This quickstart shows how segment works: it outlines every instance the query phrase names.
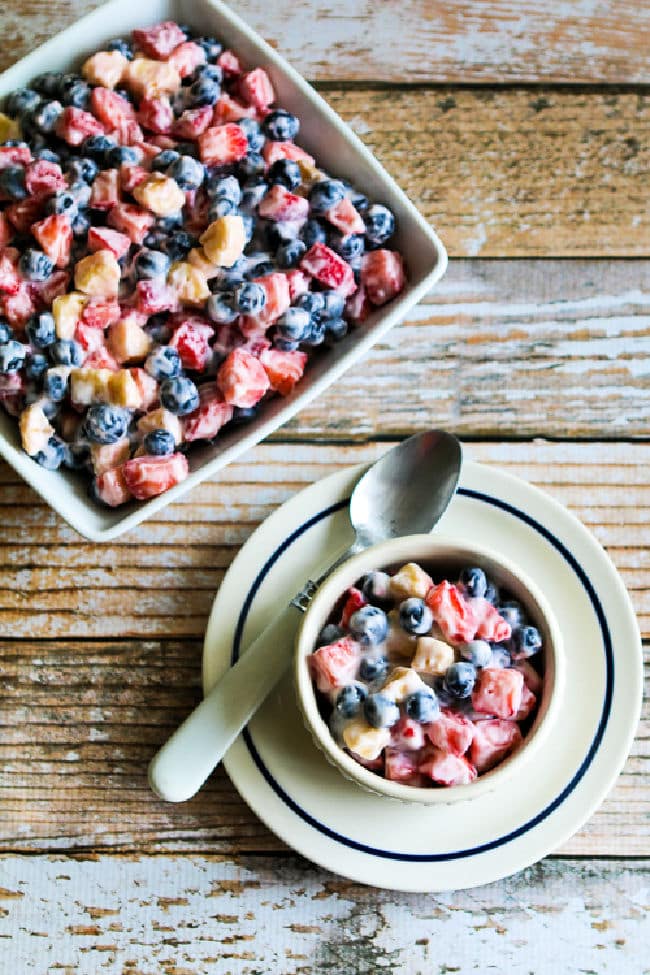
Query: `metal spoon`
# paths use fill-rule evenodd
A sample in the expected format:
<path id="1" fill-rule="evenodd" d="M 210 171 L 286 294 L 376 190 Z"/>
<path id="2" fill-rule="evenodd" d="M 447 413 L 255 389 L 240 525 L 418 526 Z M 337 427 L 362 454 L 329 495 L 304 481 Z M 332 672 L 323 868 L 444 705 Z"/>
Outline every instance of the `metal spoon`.
<path id="1" fill-rule="evenodd" d="M 313 580 L 308 582 L 217 684 L 154 757 L 149 766 L 149 780 L 152 790 L 161 798 L 174 802 L 184 801 L 194 795 L 287 669 L 292 657 L 294 636 L 299 613 L 306 611 L 320 583 L 346 559 L 372 545 L 391 538 L 430 531 L 442 516 L 455 492 L 460 474 L 462 455 L 461 445 L 453 435 L 439 431 L 430 431 L 412 436 L 388 452 L 367 470 L 357 483 L 350 499 L 350 519 L 356 535 L 352 546 Z"/>

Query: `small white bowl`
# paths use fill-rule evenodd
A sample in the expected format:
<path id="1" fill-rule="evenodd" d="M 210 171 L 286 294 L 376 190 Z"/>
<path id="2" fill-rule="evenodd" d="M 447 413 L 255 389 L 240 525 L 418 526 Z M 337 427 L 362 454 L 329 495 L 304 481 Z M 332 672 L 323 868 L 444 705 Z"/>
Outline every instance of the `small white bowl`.
<path id="1" fill-rule="evenodd" d="M 433 288 L 446 269 L 447 256 L 441 241 L 399 187 L 347 125 L 281 56 L 222 2 L 210 0 L 112 0 L 57 35 L 0 75 L 0 96 L 29 83 L 34 76 L 47 70 L 71 70 L 108 40 L 136 28 L 170 18 L 217 37 L 241 55 L 247 65 L 265 67 L 271 78 L 281 105 L 299 116 L 302 125 L 298 140 L 331 174 L 348 179 L 373 200 L 384 202 L 396 213 L 397 229 L 394 243 L 404 256 L 409 282 L 400 297 L 374 312 L 334 348 L 312 362 L 292 395 L 270 401 L 244 430 L 235 430 L 218 438 L 217 442 L 189 451 L 190 474 L 185 481 L 156 498 L 115 509 L 104 508 L 87 497 L 84 478 L 67 472 L 48 472 L 25 454 L 20 445 L 17 422 L 0 408 L 0 454 L 77 532 L 94 541 L 107 541 L 132 528 L 197 485 L 273 432 L 334 382 Z M 273 18 L 273 4 L 268 6 L 268 18 Z"/>
<path id="2" fill-rule="evenodd" d="M 295 660 L 295 677 L 298 702 L 306 725 L 319 749 L 342 774 L 365 789 L 389 798 L 413 803 L 442 804 L 471 799 L 497 789 L 527 763 L 545 760 L 541 749 L 547 733 L 557 718 L 564 676 L 564 655 L 560 631 L 552 610 L 543 594 L 522 569 L 495 551 L 433 535 L 413 535 L 392 540 L 373 546 L 347 562 L 332 574 L 319 588 L 302 620 L 296 639 Z M 319 633 L 341 595 L 367 572 L 378 569 L 394 570 L 406 562 L 417 562 L 435 577 L 456 578 L 461 567 L 471 565 L 483 568 L 488 577 L 522 603 L 531 622 L 537 626 L 542 636 L 544 668 L 542 696 L 534 722 L 520 747 L 491 771 L 480 775 L 470 784 L 450 787 L 426 788 L 412 787 L 378 776 L 358 763 L 337 744 L 320 712 L 308 664 Z"/>

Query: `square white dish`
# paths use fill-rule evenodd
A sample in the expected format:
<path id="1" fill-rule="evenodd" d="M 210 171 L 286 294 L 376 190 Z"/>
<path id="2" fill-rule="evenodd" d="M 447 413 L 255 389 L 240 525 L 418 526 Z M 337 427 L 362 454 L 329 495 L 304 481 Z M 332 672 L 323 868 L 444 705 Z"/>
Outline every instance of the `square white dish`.
<path id="1" fill-rule="evenodd" d="M 353 132 L 297 72 L 220 0 L 112 0 L 48 41 L 0 76 L 0 96 L 29 83 L 34 76 L 46 70 L 70 70 L 111 38 L 130 32 L 134 28 L 170 18 L 216 37 L 240 54 L 246 65 L 264 67 L 271 77 L 280 105 L 295 113 L 302 123 L 298 141 L 331 174 L 346 178 L 373 200 L 387 204 L 395 213 L 398 228 L 392 243 L 404 256 L 409 281 L 403 293 L 385 308 L 378 309 L 339 344 L 311 361 L 301 382 L 290 396 L 265 403 L 260 416 L 246 426 L 220 436 L 215 444 L 195 448 L 188 453 L 190 473 L 186 481 L 147 502 L 134 502 L 117 509 L 102 508 L 87 495 L 85 479 L 76 473 L 46 471 L 21 450 L 17 421 L 0 409 L 0 454 L 76 531 L 94 542 L 113 539 L 175 500 L 273 432 L 329 386 L 405 315 L 436 283 L 446 270 L 447 256 L 443 244 L 411 202 Z"/>

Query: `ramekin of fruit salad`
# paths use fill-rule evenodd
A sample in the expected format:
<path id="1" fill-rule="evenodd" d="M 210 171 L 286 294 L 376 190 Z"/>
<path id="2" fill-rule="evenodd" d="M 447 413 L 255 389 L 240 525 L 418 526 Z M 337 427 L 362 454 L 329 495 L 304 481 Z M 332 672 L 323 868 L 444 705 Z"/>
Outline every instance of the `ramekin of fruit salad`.
<path id="1" fill-rule="evenodd" d="M 557 712 L 564 669 L 561 637 L 550 605 L 524 570 L 492 551 L 438 537 L 420 535 L 392 540 L 370 548 L 343 565 L 318 590 L 304 618 L 297 637 L 295 667 L 297 694 L 307 728 L 330 762 L 358 785 L 389 798 L 431 804 L 465 800 L 498 788 L 503 779 L 537 756 Z"/>

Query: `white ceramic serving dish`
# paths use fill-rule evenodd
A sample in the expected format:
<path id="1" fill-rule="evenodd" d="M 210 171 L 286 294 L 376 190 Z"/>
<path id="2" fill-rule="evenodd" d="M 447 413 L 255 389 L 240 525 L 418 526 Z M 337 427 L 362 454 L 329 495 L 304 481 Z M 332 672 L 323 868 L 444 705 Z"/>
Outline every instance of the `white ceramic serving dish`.
<path id="1" fill-rule="evenodd" d="M 452 539 L 433 535 L 414 535 L 395 539 L 373 546 L 347 562 L 330 576 L 317 592 L 302 621 L 296 637 L 295 678 L 298 701 L 305 723 L 315 742 L 330 762 L 344 775 L 362 787 L 387 798 L 430 805 L 446 804 L 475 798 L 499 789 L 505 780 L 516 776 L 518 771 L 535 759 L 557 717 L 564 675 L 564 660 L 561 634 L 550 604 L 540 589 L 521 568 L 495 550 L 466 543 L 458 544 Z M 543 640 L 543 689 L 534 723 L 519 748 L 492 770 L 481 775 L 468 785 L 443 788 L 419 788 L 384 779 L 359 764 L 337 744 L 320 712 L 308 665 L 318 635 L 342 594 L 367 572 L 377 569 L 394 571 L 406 562 L 418 562 L 435 578 L 456 578 L 462 566 L 479 565 L 498 588 L 506 591 L 523 605 L 528 617 L 539 629 Z"/>
<path id="2" fill-rule="evenodd" d="M 247 64 L 265 67 L 274 83 L 279 104 L 297 114 L 302 122 L 299 141 L 328 172 L 349 179 L 372 199 L 386 203 L 397 217 L 396 247 L 404 254 L 410 283 L 398 299 L 373 314 L 338 345 L 309 366 L 305 376 L 291 396 L 269 402 L 256 420 L 219 438 L 218 442 L 189 452 L 190 474 L 185 481 L 157 498 L 116 509 L 104 509 L 87 497 L 84 479 L 67 472 L 50 472 L 40 467 L 21 450 L 16 420 L 0 409 L 0 455 L 76 530 L 93 541 L 109 541 L 175 500 L 270 434 L 333 383 L 431 289 L 446 270 L 446 250 L 433 230 L 364 145 L 327 104 L 269 45 L 219 0 L 113 0 L 54 37 L 0 76 L 0 96 L 27 83 L 40 72 L 73 68 L 110 38 L 121 35 L 137 27 L 171 18 L 209 34 L 216 36 L 239 53 Z"/>

